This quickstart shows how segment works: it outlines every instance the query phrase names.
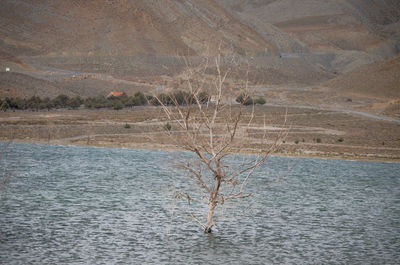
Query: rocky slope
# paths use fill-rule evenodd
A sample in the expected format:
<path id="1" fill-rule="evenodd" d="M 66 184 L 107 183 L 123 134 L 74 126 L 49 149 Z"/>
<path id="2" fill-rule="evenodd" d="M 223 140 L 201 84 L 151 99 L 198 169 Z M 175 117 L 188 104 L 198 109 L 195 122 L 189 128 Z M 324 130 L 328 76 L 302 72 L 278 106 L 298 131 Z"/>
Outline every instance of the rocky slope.
<path id="1" fill-rule="evenodd" d="M 19 75 L 0 74 L 0 97 L 11 91 L 18 96 L 29 96 L 40 93 L 31 86 L 42 86 L 40 90 L 50 95 L 63 91 L 72 94 L 90 95 L 103 93 L 108 90 L 121 88 L 129 92 L 149 88 L 139 83 L 159 85 L 179 74 L 183 65 L 178 56 L 189 56 L 212 55 L 219 51 L 223 53 L 234 53 L 251 62 L 251 67 L 256 79 L 267 85 L 276 84 L 280 85 L 293 84 L 300 86 L 318 85 L 344 73 L 349 76 L 359 67 L 372 64 L 398 56 L 400 49 L 400 2 L 393 0 L 302 0 L 112 0 L 73 0 L 69 1 L 55 0 L 3 0 L 0 9 L 0 69 L 10 68 Z M 88 79 L 76 78 L 90 74 Z M 395 70 L 389 74 L 399 73 Z"/>
<path id="2" fill-rule="evenodd" d="M 368 97 L 375 97 L 378 99 L 389 100 L 398 98 L 400 100 L 400 57 L 396 57 L 396 58 L 368 65 L 365 65 L 331 80 L 325 83 L 325 85 L 337 90 L 338 92 L 350 95 L 356 95 Z"/>

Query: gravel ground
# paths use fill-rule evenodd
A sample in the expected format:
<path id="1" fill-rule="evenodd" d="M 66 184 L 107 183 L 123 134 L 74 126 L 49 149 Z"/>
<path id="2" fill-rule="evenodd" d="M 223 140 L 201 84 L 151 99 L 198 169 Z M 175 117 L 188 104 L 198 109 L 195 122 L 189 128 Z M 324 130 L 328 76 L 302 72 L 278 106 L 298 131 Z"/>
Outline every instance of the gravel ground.
<path id="1" fill-rule="evenodd" d="M 289 132 L 276 153 L 284 155 L 345 158 L 355 159 L 388 160 L 400 162 L 400 123 L 361 115 L 330 110 L 325 110 L 309 108 L 288 108 L 287 121 L 285 126 L 284 121 L 286 108 L 277 106 L 256 106 L 255 111 L 254 125 L 239 139 L 245 143 L 245 152 L 253 152 L 261 135 L 264 117 L 268 124 L 268 136 L 272 142 L 278 130 L 284 127 L 290 127 Z M 54 144 L 92 145 L 97 146 L 138 148 L 173 149 L 178 148 L 171 144 L 162 128 L 166 122 L 161 115 L 161 109 L 157 107 L 147 106 L 117 111 L 104 109 L 98 110 L 81 109 L 77 110 L 58 110 L 38 112 L 22 111 L 0 113 L 0 140 L 5 141 L 13 140 L 19 142 L 28 142 Z"/>

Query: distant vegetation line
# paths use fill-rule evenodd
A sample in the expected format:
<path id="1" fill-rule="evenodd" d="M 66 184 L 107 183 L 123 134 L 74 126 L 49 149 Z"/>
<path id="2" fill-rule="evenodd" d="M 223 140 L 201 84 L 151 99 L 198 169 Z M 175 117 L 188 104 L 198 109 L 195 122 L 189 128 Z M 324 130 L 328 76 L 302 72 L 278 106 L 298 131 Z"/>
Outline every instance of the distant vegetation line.
<path id="1" fill-rule="evenodd" d="M 72 97 L 62 94 L 52 99 L 48 97 L 42 99 L 36 95 L 29 98 L 7 97 L 3 99 L 0 98 L 0 110 L 4 112 L 8 110 L 30 110 L 35 111 L 57 109 L 77 109 L 83 107 L 90 109 L 94 109 L 107 108 L 117 110 L 125 108 L 131 108 L 135 106 L 154 105 L 183 105 L 194 104 L 195 102 L 193 95 L 183 91 L 177 91 L 170 93 L 161 93 L 154 97 L 151 95 L 146 95 L 141 92 L 137 92 L 132 96 L 128 96 L 124 93 L 120 96 L 117 97 L 113 96 L 108 97 L 102 96 L 82 98 L 80 96 Z M 241 93 L 236 99 L 237 102 L 244 105 L 260 104 L 261 105 L 265 104 L 265 99 L 261 97 L 254 100 L 248 95 Z M 208 102 L 212 101 L 211 96 L 206 92 L 203 91 L 198 94 L 198 98 L 201 104 L 205 104 Z"/>
<path id="2" fill-rule="evenodd" d="M 139 106 L 149 104 L 149 100 L 151 100 L 151 96 L 147 96 L 140 92 L 138 92 L 133 96 L 128 97 L 125 93 L 121 96 L 117 97 L 112 96 L 110 97 L 101 96 L 82 98 L 80 96 L 72 97 L 62 94 L 52 99 L 48 97 L 42 99 L 36 95 L 26 99 L 17 97 L 18 98 L 7 97 L 3 99 L 0 99 L 0 108 L 2 111 L 13 110 L 28 110 L 37 111 L 42 110 L 61 109 L 65 108 L 72 109 L 77 109 L 83 107 L 91 109 L 108 108 L 112 108 L 118 110 L 127 107 Z"/>

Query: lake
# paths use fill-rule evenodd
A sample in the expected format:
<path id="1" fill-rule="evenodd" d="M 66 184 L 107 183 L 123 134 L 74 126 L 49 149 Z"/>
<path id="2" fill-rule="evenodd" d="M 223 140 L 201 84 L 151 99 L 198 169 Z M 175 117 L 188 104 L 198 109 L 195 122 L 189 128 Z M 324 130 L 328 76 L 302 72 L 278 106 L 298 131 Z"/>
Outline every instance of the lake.
<path id="1" fill-rule="evenodd" d="M 222 206 L 217 206 L 216 227 L 212 234 L 204 234 L 192 215 L 204 216 L 200 221 L 205 222 L 205 207 L 178 201 L 172 197 L 173 187 L 191 188 L 184 176 L 170 167 L 170 161 L 177 153 L 162 151 L 66 146 L 55 146 L 24 144 L 12 144 L 0 166 L 1 173 L 16 167 L 16 171 L 2 191 L 2 198 L 0 204 L 0 264 L 126 264 L 349 264 L 400 264 L 400 164 L 392 163 L 296 158 L 272 157 L 257 171 L 248 187 L 250 191 L 257 192 L 256 196 Z M 269 188 L 265 188 L 269 181 L 282 175 L 283 179 Z"/>

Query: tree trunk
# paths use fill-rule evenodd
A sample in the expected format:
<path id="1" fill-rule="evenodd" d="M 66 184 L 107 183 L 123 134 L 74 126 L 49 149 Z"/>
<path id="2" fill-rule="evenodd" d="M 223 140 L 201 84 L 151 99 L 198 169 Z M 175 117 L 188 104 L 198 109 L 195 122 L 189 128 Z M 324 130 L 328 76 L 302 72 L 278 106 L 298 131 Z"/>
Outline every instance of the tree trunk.
<path id="1" fill-rule="evenodd" d="M 204 232 L 207 233 L 211 233 L 212 231 L 212 226 L 214 225 L 213 220 L 214 208 L 215 210 L 216 204 L 212 201 L 210 201 L 206 225 Z"/>
<path id="2" fill-rule="evenodd" d="M 211 233 L 212 231 L 212 226 L 214 225 L 213 220 L 213 218 L 214 210 L 217 205 L 218 201 L 218 197 L 219 191 L 221 184 L 221 178 L 220 176 L 216 176 L 216 180 L 214 190 L 211 194 L 209 202 L 209 207 L 206 225 L 205 229 L 205 233 Z"/>

